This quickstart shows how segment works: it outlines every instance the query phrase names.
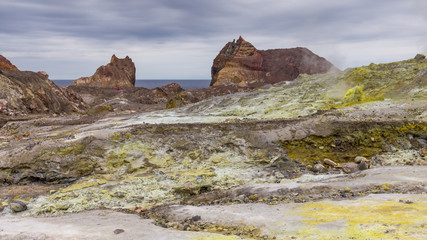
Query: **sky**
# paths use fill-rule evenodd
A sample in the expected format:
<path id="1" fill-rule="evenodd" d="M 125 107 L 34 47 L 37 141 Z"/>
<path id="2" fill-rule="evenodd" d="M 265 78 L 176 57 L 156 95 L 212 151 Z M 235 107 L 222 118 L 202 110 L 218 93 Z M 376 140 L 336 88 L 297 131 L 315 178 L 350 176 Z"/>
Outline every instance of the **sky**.
<path id="1" fill-rule="evenodd" d="M 214 58 L 226 43 L 241 36 L 260 50 L 280 48 L 307 47 L 318 55 L 324 57 L 341 69 L 377 63 L 397 61 L 412 58 L 418 53 L 427 53 L 427 0 L 240 0 L 48 0 L 0 0 L 0 54 L 6 57 L 21 70 L 45 71 L 50 75 L 50 79 L 75 79 L 93 74 L 99 66 L 107 64 L 114 53 L 121 58 L 128 56 L 132 58 L 137 68 L 137 79 L 211 79 L 210 70 Z"/>

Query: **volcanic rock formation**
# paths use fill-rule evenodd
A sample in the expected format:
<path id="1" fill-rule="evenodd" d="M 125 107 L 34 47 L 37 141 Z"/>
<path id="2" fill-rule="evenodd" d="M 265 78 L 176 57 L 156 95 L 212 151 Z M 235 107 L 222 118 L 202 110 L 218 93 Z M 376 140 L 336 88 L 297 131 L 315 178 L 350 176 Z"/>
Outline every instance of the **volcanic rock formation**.
<path id="1" fill-rule="evenodd" d="M 212 77 L 211 86 L 230 85 L 236 85 L 240 87 L 245 87 L 256 88 L 268 84 L 273 84 L 282 81 L 287 81 L 294 80 L 299 74 L 304 73 L 309 74 L 324 73 L 335 67 L 330 62 L 323 58 L 318 56 L 309 50 L 301 47 L 288 49 L 258 50 L 250 43 L 241 37 L 236 41 L 227 43 L 214 60 L 211 71 Z"/>
<path id="2" fill-rule="evenodd" d="M 0 115 L 11 116 L 20 116 L 32 113 L 42 114 L 49 113 L 67 113 L 84 111 L 85 107 L 80 97 L 70 90 L 60 88 L 51 81 L 46 73 L 42 72 L 37 73 L 28 71 L 20 71 L 5 58 L 0 61 L 6 63 L 4 68 L 12 69 L 14 70 L 0 70 Z"/>
<path id="3" fill-rule="evenodd" d="M 0 55 L 0 70 L 7 70 L 18 71 L 18 68 L 14 65 L 7 59 L 4 56 Z"/>
<path id="4" fill-rule="evenodd" d="M 128 57 L 121 59 L 113 55 L 109 64 L 100 67 L 96 70 L 95 74 L 89 77 L 83 77 L 76 80 L 72 83 L 72 86 L 85 86 L 105 88 L 133 88 L 135 85 L 135 77 L 136 69 L 132 59 Z"/>
<path id="5" fill-rule="evenodd" d="M 64 116 L 46 117 L 24 121 L 9 122 L 0 129 L 0 239 L 96 239 L 99 235 L 104 239 L 251 239 L 330 239 L 332 235 L 337 239 L 418 239 L 426 233 L 425 215 L 427 203 L 427 87 L 427 59 L 410 59 L 386 64 L 377 64 L 313 75 L 302 74 L 290 84 L 283 82 L 254 91 L 213 98 L 180 108 L 139 114 L 123 112 L 119 115 L 95 117 Z M 140 96 L 147 92 L 146 100 L 182 93 L 178 85 L 172 84 L 155 90 L 132 88 L 123 90 L 88 87 L 80 87 L 90 90 L 104 91 L 106 95 L 120 93 L 113 101 L 125 101 L 126 92 Z M 235 86 L 218 86 L 224 89 L 238 88 Z"/>

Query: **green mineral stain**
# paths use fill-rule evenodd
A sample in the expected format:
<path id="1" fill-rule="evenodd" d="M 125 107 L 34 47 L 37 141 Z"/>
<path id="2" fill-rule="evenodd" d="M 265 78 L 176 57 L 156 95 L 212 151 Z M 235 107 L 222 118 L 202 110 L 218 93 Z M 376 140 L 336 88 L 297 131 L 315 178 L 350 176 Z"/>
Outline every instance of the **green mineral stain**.
<path id="1" fill-rule="evenodd" d="M 336 162 L 346 162 L 353 161 L 356 156 L 371 157 L 385 151 L 391 146 L 398 148 L 404 145 L 417 144 L 411 140 L 414 134 L 425 134 L 427 127 L 427 123 L 404 123 L 406 124 L 388 125 L 379 125 L 371 127 L 361 126 L 345 126 L 339 131 L 328 136 L 310 136 L 302 139 L 296 140 L 281 141 L 279 144 L 288 151 L 288 157 L 299 161 L 305 164 L 313 164 L 326 158 L 331 159 Z M 414 146 L 415 148 L 420 146 Z"/>

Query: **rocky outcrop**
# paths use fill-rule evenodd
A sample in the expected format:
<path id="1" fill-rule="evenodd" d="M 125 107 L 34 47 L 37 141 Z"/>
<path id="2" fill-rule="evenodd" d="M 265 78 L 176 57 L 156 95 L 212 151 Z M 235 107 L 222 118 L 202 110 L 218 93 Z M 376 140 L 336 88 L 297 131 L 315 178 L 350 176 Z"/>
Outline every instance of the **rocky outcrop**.
<path id="1" fill-rule="evenodd" d="M 230 85 L 231 86 L 218 86 L 206 88 L 198 89 L 193 89 L 185 90 L 176 94 L 169 98 L 167 102 L 166 109 L 181 107 L 192 103 L 196 103 L 209 98 L 226 95 L 238 92 L 250 91 L 251 89 L 247 88 Z"/>
<path id="2" fill-rule="evenodd" d="M 244 87 L 257 88 L 266 84 L 273 84 L 282 81 L 290 81 L 295 79 L 300 74 L 304 73 L 309 74 L 324 73 L 335 67 L 325 59 L 318 56 L 309 50 L 301 47 L 288 49 L 258 50 L 250 43 L 241 37 L 236 41 L 227 43 L 214 60 L 211 71 L 212 77 L 211 86 L 232 85 L 236 85 L 240 87 Z"/>
<path id="3" fill-rule="evenodd" d="M 7 70 L 18 71 L 18 68 L 14 65 L 7 59 L 4 56 L 0 55 L 0 70 Z"/>
<path id="4" fill-rule="evenodd" d="M 80 97 L 70 90 L 64 89 L 59 87 L 49 80 L 46 74 L 27 71 L 22 71 L 0 70 L 0 115 L 9 117 L 18 116 L 23 116 L 29 114 L 41 114 L 54 113 L 58 114 L 63 113 L 80 112 L 85 109 L 84 103 Z"/>
<path id="5" fill-rule="evenodd" d="M 123 111 L 140 112 L 145 112 L 164 109 L 168 100 L 176 96 L 181 92 L 184 91 L 178 83 L 171 83 L 164 86 L 151 89 L 141 87 L 129 88 L 103 88 L 79 86 L 71 86 L 67 87 L 70 91 L 78 93 L 89 107 L 91 112 L 105 112 L 104 110 L 108 111 L 112 114 L 117 114 L 125 112 Z"/>
<path id="6" fill-rule="evenodd" d="M 135 85 L 135 77 L 136 69 L 132 59 L 127 56 L 122 59 L 118 58 L 114 55 L 113 55 L 109 64 L 100 67 L 96 70 L 95 74 L 89 77 L 83 77 L 76 80 L 72 83 L 72 86 L 84 86 L 104 88 L 133 88 Z"/>

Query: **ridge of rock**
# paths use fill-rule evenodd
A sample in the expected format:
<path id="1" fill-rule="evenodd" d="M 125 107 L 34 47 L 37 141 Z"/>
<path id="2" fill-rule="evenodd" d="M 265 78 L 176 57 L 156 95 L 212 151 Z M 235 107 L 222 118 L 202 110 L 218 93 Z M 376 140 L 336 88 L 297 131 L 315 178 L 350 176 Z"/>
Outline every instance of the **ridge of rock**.
<path id="1" fill-rule="evenodd" d="M 84 86 L 106 88 L 133 88 L 135 85 L 135 79 L 136 69 L 132 59 L 127 56 L 125 58 L 121 59 L 113 55 L 110 62 L 106 65 L 99 67 L 93 75 L 89 77 L 82 77 L 76 80 L 72 84 L 72 86 Z"/>
<path id="2" fill-rule="evenodd" d="M 58 114 L 76 112 L 81 112 L 85 109 L 85 105 L 80 97 L 72 91 L 65 88 L 60 88 L 49 79 L 47 74 L 43 72 L 20 71 L 4 70 L 0 70 L 0 116 L 4 115 L 8 118 L 18 116 L 24 116 L 28 114 L 41 114 L 54 113 Z"/>
<path id="3" fill-rule="evenodd" d="M 297 47 L 298 48 L 262 50 L 258 50 L 249 42 L 240 37 L 237 41 L 229 42 L 226 44 L 214 60 L 213 65 L 211 69 L 212 79 L 210 86 L 225 86 L 236 85 L 240 87 L 258 88 L 266 84 L 273 84 L 282 81 L 291 81 L 298 77 L 298 75 L 304 73 L 308 74 L 325 73 L 332 69 L 335 69 L 334 65 L 325 59 L 315 54 L 307 48 Z"/>
<path id="4" fill-rule="evenodd" d="M 18 68 L 14 65 L 7 59 L 4 56 L 0 55 L 0 70 L 7 70 L 18 71 Z"/>

